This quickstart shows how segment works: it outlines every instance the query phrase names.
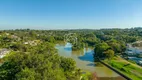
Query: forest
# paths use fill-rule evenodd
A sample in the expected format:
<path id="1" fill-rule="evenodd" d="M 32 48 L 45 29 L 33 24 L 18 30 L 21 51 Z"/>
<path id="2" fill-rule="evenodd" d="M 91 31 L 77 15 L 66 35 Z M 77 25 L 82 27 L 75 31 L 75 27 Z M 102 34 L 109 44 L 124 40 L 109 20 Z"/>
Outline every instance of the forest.
<path id="1" fill-rule="evenodd" d="M 26 29 L 6 30 L 1 30 L 0 33 L 0 48 L 3 49 L 7 49 L 11 52 L 4 57 L 0 59 L 0 80 L 79 80 L 81 75 L 81 69 L 77 68 L 74 60 L 70 58 L 63 57 L 58 55 L 57 49 L 55 49 L 55 44 L 61 41 L 65 42 L 69 42 L 73 44 L 72 48 L 74 51 L 83 49 L 85 47 L 93 47 L 94 49 L 94 58 L 98 58 L 103 60 L 106 59 L 111 59 L 116 55 L 125 55 L 124 51 L 126 50 L 126 44 L 128 43 L 132 43 L 137 41 L 142 40 L 142 28 L 133 28 L 129 29 L 101 29 L 97 30 L 89 29 L 64 30 L 34 30 Z M 89 75 L 88 80 L 91 79 L 91 75 L 90 77 Z M 69 35 L 72 34 L 73 32 L 73 35 Z"/>

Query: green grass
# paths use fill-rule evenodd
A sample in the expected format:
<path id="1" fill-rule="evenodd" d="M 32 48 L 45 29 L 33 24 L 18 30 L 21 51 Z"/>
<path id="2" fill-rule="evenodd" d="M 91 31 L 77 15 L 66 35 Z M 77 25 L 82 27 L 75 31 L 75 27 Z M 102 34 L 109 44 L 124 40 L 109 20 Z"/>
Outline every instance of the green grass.
<path id="1" fill-rule="evenodd" d="M 142 69 L 139 68 L 132 65 L 128 63 L 123 62 L 119 62 L 116 60 L 112 60 L 109 62 L 107 63 L 109 64 L 113 67 L 127 76 L 133 79 L 134 80 L 142 80 Z"/>

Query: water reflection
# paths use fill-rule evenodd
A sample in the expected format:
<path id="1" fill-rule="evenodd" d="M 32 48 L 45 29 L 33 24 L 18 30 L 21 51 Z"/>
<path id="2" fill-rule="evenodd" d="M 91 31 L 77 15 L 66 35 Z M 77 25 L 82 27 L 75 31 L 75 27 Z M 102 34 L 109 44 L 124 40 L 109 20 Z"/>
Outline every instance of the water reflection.
<path id="1" fill-rule="evenodd" d="M 100 62 L 96 62 L 94 63 L 90 63 L 86 65 L 89 66 L 94 66 L 95 68 L 95 66 L 99 67 L 103 67 L 103 64 L 99 63 Z"/>
<path id="2" fill-rule="evenodd" d="M 72 51 L 72 48 L 63 48 L 67 51 Z"/>
<path id="3" fill-rule="evenodd" d="M 87 66 L 95 66 L 95 64 L 93 63 L 89 63 L 91 64 L 87 64 Z"/>
<path id="4" fill-rule="evenodd" d="M 72 48 L 72 44 L 67 42 L 65 46 L 65 48 Z"/>
<path id="5" fill-rule="evenodd" d="M 83 53 L 86 53 L 82 56 L 77 57 L 81 60 L 86 61 L 94 62 L 93 55 L 93 51 L 87 51 Z"/>

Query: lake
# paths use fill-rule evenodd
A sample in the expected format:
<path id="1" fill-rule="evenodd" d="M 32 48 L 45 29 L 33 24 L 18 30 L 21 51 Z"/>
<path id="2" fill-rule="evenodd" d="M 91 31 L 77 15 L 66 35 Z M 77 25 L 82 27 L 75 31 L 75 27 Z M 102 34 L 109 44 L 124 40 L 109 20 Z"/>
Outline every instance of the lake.
<path id="1" fill-rule="evenodd" d="M 93 49 L 89 48 L 84 48 L 83 50 L 73 51 L 72 50 L 72 45 L 69 43 L 63 44 L 63 43 L 61 44 L 56 44 L 55 48 L 57 49 L 60 56 L 69 57 L 75 60 L 76 62 L 76 66 L 81 69 L 87 71 L 92 72 L 90 73 L 95 73 L 97 76 L 98 77 L 102 80 L 125 80 L 125 79 L 115 72 L 111 70 L 107 67 L 98 62 L 94 62 L 93 53 L 94 53 Z"/>

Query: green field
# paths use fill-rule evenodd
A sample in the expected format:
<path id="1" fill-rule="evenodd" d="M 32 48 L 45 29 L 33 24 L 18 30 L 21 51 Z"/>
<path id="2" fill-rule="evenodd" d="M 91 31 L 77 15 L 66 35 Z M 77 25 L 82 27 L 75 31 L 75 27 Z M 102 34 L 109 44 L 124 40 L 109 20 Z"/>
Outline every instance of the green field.
<path id="1" fill-rule="evenodd" d="M 136 66 L 135 67 L 133 63 L 133 66 L 132 63 L 127 62 L 119 60 L 112 60 L 107 63 L 112 66 L 112 67 L 116 69 L 127 76 L 134 80 L 142 80 L 142 68 L 140 68 Z"/>

